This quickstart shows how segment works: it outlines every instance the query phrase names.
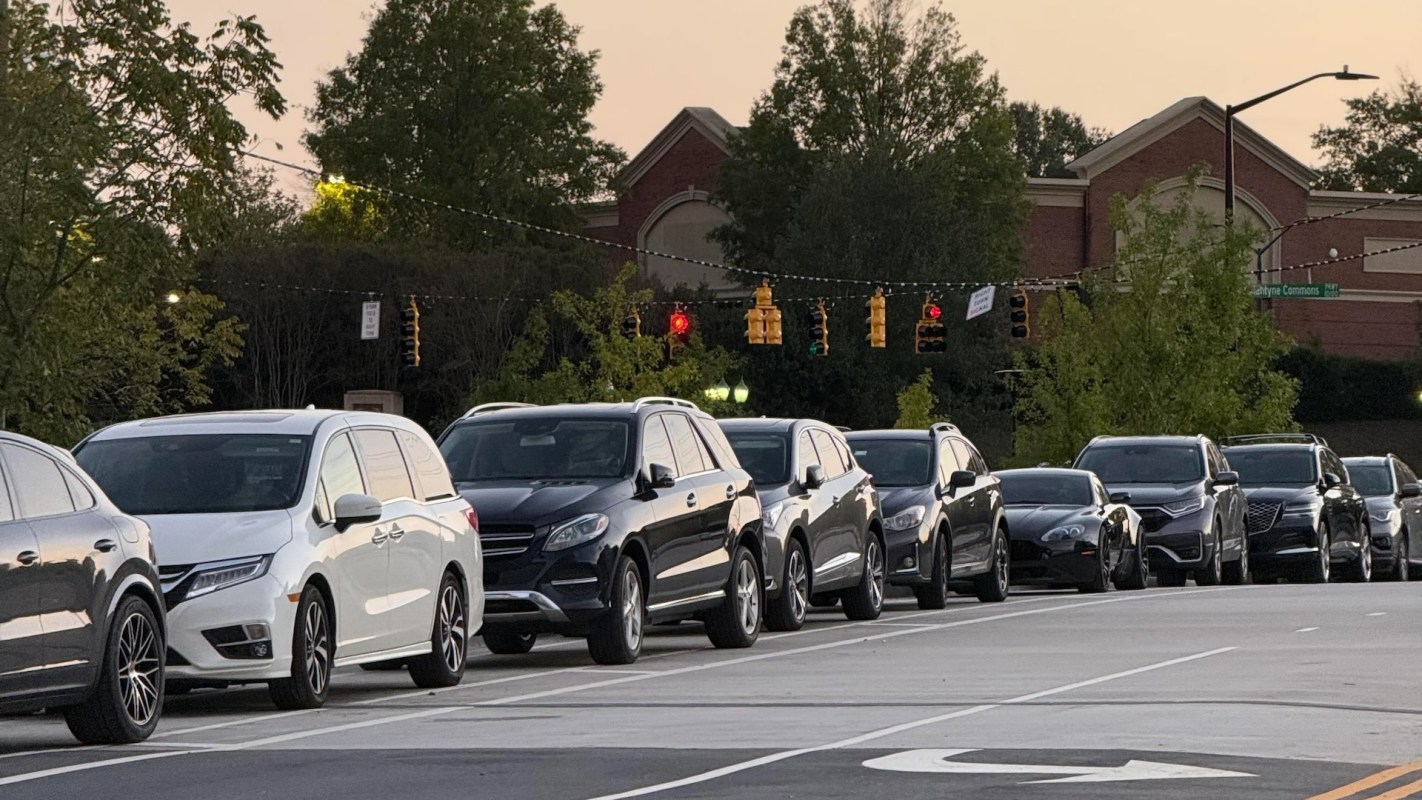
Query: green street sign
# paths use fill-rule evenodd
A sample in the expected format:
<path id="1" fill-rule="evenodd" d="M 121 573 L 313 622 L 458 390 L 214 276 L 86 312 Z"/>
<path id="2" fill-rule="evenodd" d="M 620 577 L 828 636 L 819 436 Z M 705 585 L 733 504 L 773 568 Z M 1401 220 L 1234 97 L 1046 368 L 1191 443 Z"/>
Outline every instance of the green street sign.
<path id="1" fill-rule="evenodd" d="M 1335 283 L 1312 284 L 1308 283 L 1285 283 L 1281 284 L 1265 284 L 1254 287 L 1253 295 L 1257 298 L 1304 299 L 1331 299 L 1340 297 L 1339 285 Z"/>

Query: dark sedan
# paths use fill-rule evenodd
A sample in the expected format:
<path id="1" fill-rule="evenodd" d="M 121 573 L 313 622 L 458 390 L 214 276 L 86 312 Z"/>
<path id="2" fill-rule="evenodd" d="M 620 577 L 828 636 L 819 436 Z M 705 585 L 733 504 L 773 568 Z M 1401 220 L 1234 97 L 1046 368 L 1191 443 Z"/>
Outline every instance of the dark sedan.
<path id="1" fill-rule="evenodd" d="M 1125 492 L 1111 497 L 1095 474 L 1083 470 L 1038 468 L 994 472 L 1001 482 L 1011 540 L 1011 576 L 1014 584 L 1074 587 L 1084 593 L 1107 591 L 1113 585 L 1125 589 L 1145 589 L 1149 570 L 1139 516 L 1126 503 L 1130 497 Z"/>

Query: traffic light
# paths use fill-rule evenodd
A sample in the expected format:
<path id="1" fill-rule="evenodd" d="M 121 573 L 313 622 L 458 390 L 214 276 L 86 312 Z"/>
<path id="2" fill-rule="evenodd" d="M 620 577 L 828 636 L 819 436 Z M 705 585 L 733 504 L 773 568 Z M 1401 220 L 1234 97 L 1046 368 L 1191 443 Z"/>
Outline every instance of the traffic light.
<path id="1" fill-rule="evenodd" d="M 621 327 L 621 333 L 623 337 L 629 340 L 636 340 L 640 335 L 640 326 L 641 322 L 639 313 L 634 306 L 629 312 L 622 322 Z"/>
<path id="2" fill-rule="evenodd" d="M 402 354 L 402 361 L 405 367 L 415 368 L 419 367 L 421 362 L 420 349 L 420 310 L 413 294 L 409 300 L 408 306 L 401 310 Z"/>
<path id="3" fill-rule="evenodd" d="M 762 285 L 755 290 L 755 306 L 746 312 L 747 334 L 748 342 L 753 345 L 781 344 L 781 312 L 772 303 L 772 290 L 767 279 L 763 279 Z"/>
<path id="4" fill-rule="evenodd" d="M 946 329 L 941 321 L 942 311 L 929 295 L 922 306 L 921 317 L 916 326 L 915 346 L 918 353 L 946 352 Z"/>
<path id="5" fill-rule="evenodd" d="M 829 352 L 828 333 L 828 315 L 822 299 L 817 302 L 816 308 L 808 316 L 811 342 L 810 347 L 810 354 L 816 356 L 827 356 Z"/>
<path id="6" fill-rule="evenodd" d="M 1030 336 L 1030 321 L 1029 300 L 1025 289 L 1017 288 L 1009 300 L 1011 326 L 1011 335 L 1015 338 L 1026 338 Z"/>
<path id="7" fill-rule="evenodd" d="M 678 302 L 669 318 L 667 339 L 669 360 L 675 360 L 677 351 L 686 345 L 691 329 L 691 319 Z"/>
<path id="8" fill-rule="evenodd" d="M 874 348 L 886 348 L 886 299 L 881 288 L 877 288 L 875 294 L 866 303 L 869 309 L 869 316 L 866 320 L 869 326 L 869 332 L 866 338 L 870 342 L 870 346 Z"/>

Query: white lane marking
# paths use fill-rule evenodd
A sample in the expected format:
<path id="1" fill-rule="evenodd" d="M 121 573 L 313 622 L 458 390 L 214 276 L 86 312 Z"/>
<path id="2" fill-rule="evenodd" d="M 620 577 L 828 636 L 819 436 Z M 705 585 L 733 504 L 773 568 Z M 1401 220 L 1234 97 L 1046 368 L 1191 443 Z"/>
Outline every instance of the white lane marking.
<path id="1" fill-rule="evenodd" d="M 16 752 L 4 754 L 0 754 L 0 760 L 54 753 L 69 753 L 100 749 L 103 745 L 90 745 L 86 746 L 64 746 Z"/>
<path id="2" fill-rule="evenodd" d="M 574 670 L 577 672 L 587 674 L 615 674 L 638 675 L 650 675 L 657 674 L 657 671 L 651 670 L 635 670 L 613 669 L 598 667 L 585 667 Z"/>
<path id="3" fill-rule="evenodd" d="M 1371 617 L 1384 616 L 1389 612 L 1372 612 L 1365 615 Z"/>
<path id="4" fill-rule="evenodd" d="M 1305 633 L 1315 631 L 1321 629 L 1318 627 L 1307 627 L 1296 630 L 1295 633 Z"/>
<path id="5" fill-rule="evenodd" d="M 998 708 L 1109 681 L 1182 664 L 1232 651 L 1235 647 L 1226 647 L 1160 662 L 1001 701 L 891 726 L 823 745 L 784 751 L 677 780 L 615 794 L 599 796 L 591 800 L 625 800 L 701 783 L 718 778 L 806 754 L 850 747 L 929 725 L 977 714 Z"/>
<path id="6" fill-rule="evenodd" d="M 910 623 L 888 622 L 884 622 L 882 623 L 877 623 L 875 627 L 899 627 L 920 628 L 928 625 L 925 623 Z"/>
<path id="7" fill-rule="evenodd" d="M 9 785 L 99 768 L 190 754 L 208 751 L 186 750 L 175 750 L 175 751 L 135 755 L 59 767 L 0 778 L 0 786 Z"/>
<path id="8" fill-rule="evenodd" d="M 307 709 L 295 711 L 265 714 L 217 723 L 179 728 L 154 733 L 151 738 L 163 738 L 239 726 L 278 719 L 293 717 L 315 713 L 321 709 Z"/>

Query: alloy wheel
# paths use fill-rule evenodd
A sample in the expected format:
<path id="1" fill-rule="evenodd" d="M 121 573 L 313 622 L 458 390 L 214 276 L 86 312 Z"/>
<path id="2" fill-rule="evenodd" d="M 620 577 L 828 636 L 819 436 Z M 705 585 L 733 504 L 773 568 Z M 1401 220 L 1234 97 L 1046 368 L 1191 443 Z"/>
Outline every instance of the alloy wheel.
<path id="1" fill-rule="evenodd" d="M 1328 582 L 1331 576 L 1330 538 L 1327 528 L 1324 528 L 1319 537 L 1319 544 L 1320 562 L 1319 567 L 1323 582 Z"/>
<path id="2" fill-rule="evenodd" d="M 1371 536 L 1370 527 L 1364 527 L 1363 531 L 1360 555 L 1361 560 L 1360 564 L 1359 577 L 1364 582 L 1371 581 L 1373 562 Z"/>
<path id="3" fill-rule="evenodd" d="M 628 569 L 625 575 L 625 586 L 622 612 L 623 618 L 623 632 L 628 650 L 635 651 L 640 649 L 643 632 L 643 620 L 641 610 L 642 599 L 641 594 L 640 582 L 635 569 Z"/>
<path id="4" fill-rule="evenodd" d="M 737 604 L 739 620 L 743 631 L 748 634 L 755 632 L 760 618 L 760 597 L 759 584 L 755 571 L 755 565 L 751 559 L 745 558 L 738 563 L 736 578 Z"/>
<path id="5" fill-rule="evenodd" d="M 883 601 L 883 586 L 885 575 L 885 567 L 882 552 L 877 539 L 871 536 L 866 552 L 866 557 L 868 561 L 870 572 L 870 591 L 873 604 L 877 608 Z"/>
<path id="6" fill-rule="evenodd" d="M 142 727 L 150 722 L 158 710 L 160 664 L 157 635 L 147 618 L 141 614 L 134 613 L 125 620 L 120 631 L 117 656 L 119 691 L 125 714 L 135 726 Z"/>
<path id="7" fill-rule="evenodd" d="M 442 593 L 440 603 L 440 619 L 441 651 L 446 667 L 452 672 L 458 673 L 466 658 L 466 625 L 463 599 L 457 587 L 447 584 Z"/>
<path id="8" fill-rule="evenodd" d="M 1396 556 L 1396 563 L 1395 570 L 1397 579 L 1404 582 L 1410 580 L 1410 558 L 1408 536 L 1408 532 L 1404 530 L 1398 541 L 1398 548 Z"/>
<path id="9" fill-rule="evenodd" d="M 803 554 L 799 549 L 792 549 L 787 571 L 791 586 L 792 595 L 791 600 L 791 610 L 793 619 L 798 623 L 804 620 L 807 612 L 809 587 L 808 572 Z"/>
<path id="10" fill-rule="evenodd" d="M 329 635 L 326 617 L 323 605 L 319 601 L 308 604 L 305 618 L 304 659 L 308 684 L 313 693 L 319 696 L 325 692 L 330 672 L 330 656 Z"/>
<path id="11" fill-rule="evenodd" d="M 999 587 L 1005 592 L 1009 582 L 1009 573 L 1010 565 L 1005 540 L 999 535 L 995 540 L 995 572 Z M 1107 560 L 1103 557 L 1102 562 L 1103 576 L 1108 579 Z"/>

